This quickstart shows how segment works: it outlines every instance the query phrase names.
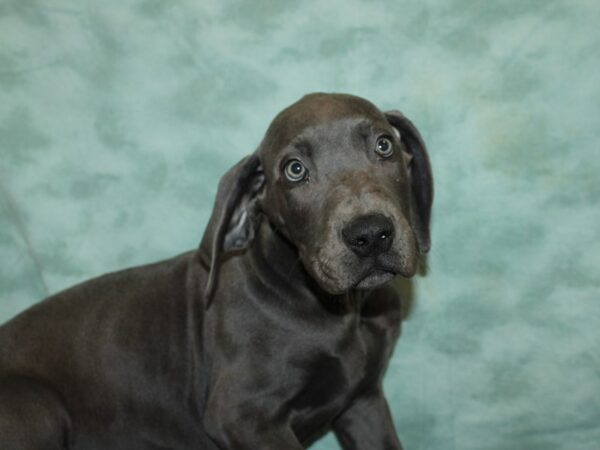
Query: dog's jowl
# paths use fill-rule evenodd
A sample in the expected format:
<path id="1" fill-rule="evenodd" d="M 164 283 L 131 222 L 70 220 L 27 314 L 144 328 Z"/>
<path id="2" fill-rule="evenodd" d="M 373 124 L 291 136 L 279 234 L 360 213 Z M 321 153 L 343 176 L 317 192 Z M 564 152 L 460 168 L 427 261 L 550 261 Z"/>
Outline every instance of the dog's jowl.
<path id="1" fill-rule="evenodd" d="M 363 98 L 340 94 L 309 94 L 274 117 L 257 149 L 230 169 L 221 179 L 212 215 L 198 249 L 169 260 L 105 275 L 59 293 L 39 303 L 0 327 L 0 448 L 13 450 L 186 449 L 300 450 L 325 431 L 333 429 L 343 449 L 380 450 L 401 448 L 380 384 L 399 331 L 401 318 L 400 297 L 387 283 L 396 276 L 411 277 L 417 270 L 419 257 L 430 249 L 429 223 L 433 192 L 431 170 L 423 140 L 414 125 L 399 111 L 382 112 Z"/>

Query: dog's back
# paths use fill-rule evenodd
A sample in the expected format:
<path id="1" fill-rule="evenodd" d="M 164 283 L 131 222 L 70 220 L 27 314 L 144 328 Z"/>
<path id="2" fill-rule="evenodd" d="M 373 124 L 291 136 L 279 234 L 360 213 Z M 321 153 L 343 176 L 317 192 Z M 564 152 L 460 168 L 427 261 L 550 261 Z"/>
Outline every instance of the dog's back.
<path id="1" fill-rule="evenodd" d="M 191 335 L 199 332 L 203 310 L 194 299 L 202 289 L 207 273 L 194 259 L 194 253 L 190 252 L 166 261 L 112 273 L 93 279 L 52 296 L 20 314 L 0 328 L 0 397 L 27 385 L 27 392 L 32 388 L 45 391 L 47 396 L 66 410 L 79 431 L 72 439 L 106 448 L 117 448 L 113 442 L 126 445 L 128 428 L 147 429 L 149 440 L 153 430 L 167 427 L 198 429 L 187 421 L 198 416 L 198 405 L 185 399 L 202 397 L 197 395 L 200 365 L 201 349 L 192 348 L 198 340 Z M 100 439 L 94 429 L 112 430 Z M 188 405 L 191 410 L 181 411 L 181 405 Z M 191 436 L 193 440 L 200 442 L 201 436 Z M 0 416 L 0 433 L 3 424 Z"/>

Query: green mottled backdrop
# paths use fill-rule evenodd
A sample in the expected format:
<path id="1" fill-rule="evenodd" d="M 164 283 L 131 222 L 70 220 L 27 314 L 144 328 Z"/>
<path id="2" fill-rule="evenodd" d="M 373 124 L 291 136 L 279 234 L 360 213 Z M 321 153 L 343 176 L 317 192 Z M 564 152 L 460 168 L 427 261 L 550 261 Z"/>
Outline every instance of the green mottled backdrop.
<path id="1" fill-rule="evenodd" d="M 310 90 L 348 92 L 366 97 L 382 108 L 400 108 L 419 126 L 430 149 L 437 190 L 429 273 L 415 281 L 415 302 L 384 384 L 406 449 L 531 450 L 539 449 L 592 450 L 600 448 L 600 1 L 531 1 L 519 0 L 335 1 L 0 0 L 0 321 L 4 321 L 44 296 L 103 272 L 168 257 L 198 245 L 221 173 L 256 146 L 272 116 Z M 338 448 L 331 435 L 314 446 L 320 450 Z"/>

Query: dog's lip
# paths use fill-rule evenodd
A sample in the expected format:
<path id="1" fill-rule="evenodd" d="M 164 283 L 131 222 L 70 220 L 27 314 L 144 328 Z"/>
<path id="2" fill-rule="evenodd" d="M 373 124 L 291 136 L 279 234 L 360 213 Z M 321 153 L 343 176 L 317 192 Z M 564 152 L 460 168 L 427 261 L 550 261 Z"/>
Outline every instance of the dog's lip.
<path id="1" fill-rule="evenodd" d="M 333 281 L 336 279 L 330 272 L 328 267 L 319 260 L 318 261 L 317 266 L 322 275 L 324 275 L 328 280 Z"/>
<path id="2" fill-rule="evenodd" d="M 380 267 L 375 267 L 370 270 L 355 284 L 355 288 L 362 289 L 367 289 L 377 287 L 384 284 L 389 281 L 397 275 L 397 272 L 388 268 Z"/>
<path id="3" fill-rule="evenodd" d="M 339 284 L 338 278 L 330 271 L 330 267 L 322 261 L 318 259 L 313 260 L 320 283 L 324 289 L 333 294 L 337 294 L 355 289 L 370 289 L 378 287 L 388 282 L 398 275 L 405 275 L 404 271 L 401 265 L 395 264 L 395 261 L 389 261 L 384 258 L 378 258 L 369 262 L 363 261 L 369 265 L 357 274 L 358 275 L 353 282 L 344 286 Z"/>

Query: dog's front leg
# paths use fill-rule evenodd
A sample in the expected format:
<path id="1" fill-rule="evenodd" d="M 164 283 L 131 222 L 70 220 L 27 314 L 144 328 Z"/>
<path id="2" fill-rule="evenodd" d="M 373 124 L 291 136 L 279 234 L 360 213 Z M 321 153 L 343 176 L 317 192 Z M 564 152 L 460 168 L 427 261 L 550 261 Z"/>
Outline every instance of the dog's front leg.
<path id="1" fill-rule="evenodd" d="M 208 434 L 221 449 L 226 450 L 304 450 L 294 433 L 288 425 L 279 421 L 273 416 L 276 406 L 265 403 L 268 399 L 259 400 L 246 397 L 232 386 L 211 390 L 204 415 L 204 428 Z"/>
<path id="2" fill-rule="evenodd" d="M 383 395 L 382 391 L 379 389 L 374 392 L 357 397 L 349 408 L 340 415 L 333 423 L 333 429 L 344 450 L 402 450 L 386 400 Z"/>
<path id="3" fill-rule="evenodd" d="M 304 450 L 304 448 L 299 442 L 290 428 L 284 425 L 261 423 L 255 419 L 236 419 L 234 414 L 230 416 L 219 419 L 205 420 L 205 427 L 207 432 L 220 449 L 227 450 Z"/>

